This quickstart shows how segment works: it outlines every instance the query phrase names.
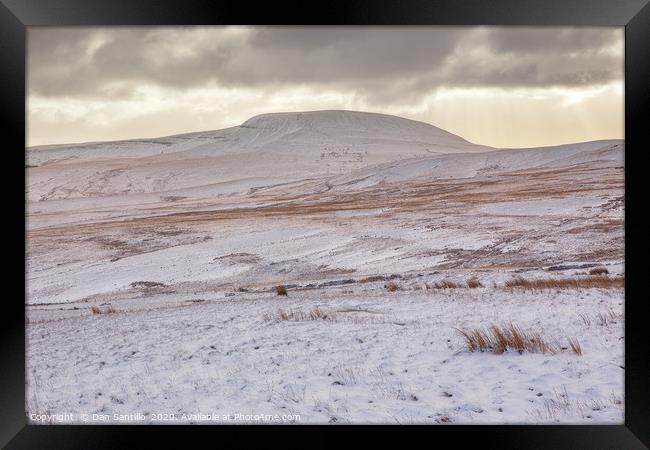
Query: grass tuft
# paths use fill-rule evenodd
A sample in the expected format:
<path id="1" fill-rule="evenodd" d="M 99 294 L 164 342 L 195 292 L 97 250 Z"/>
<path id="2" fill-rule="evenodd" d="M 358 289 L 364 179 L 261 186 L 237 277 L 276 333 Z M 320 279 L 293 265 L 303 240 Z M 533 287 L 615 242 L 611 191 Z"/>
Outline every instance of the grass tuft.
<path id="1" fill-rule="evenodd" d="M 522 277 L 517 277 L 505 282 L 505 287 L 510 288 L 519 288 L 536 290 L 547 289 L 566 289 L 589 288 L 601 288 L 605 289 L 610 288 L 624 287 L 625 279 L 623 276 L 594 275 L 586 277 L 560 278 L 538 279 L 529 280 Z"/>
<path id="2" fill-rule="evenodd" d="M 468 279 L 467 278 L 466 283 L 469 289 L 470 288 L 474 289 L 475 288 L 484 287 L 482 283 L 479 281 L 477 277 L 472 277 Z"/>
<path id="3" fill-rule="evenodd" d="M 92 306 L 91 309 L 93 315 L 104 314 L 111 314 L 116 313 L 116 311 L 112 306 L 108 306 L 108 307 L 103 309 L 97 306 Z"/>
<path id="4" fill-rule="evenodd" d="M 464 338 L 467 349 L 471 352 L 490 352 L 496 354 L 501 354 L 509 350 L 513 350 L 520 353 L 527 352 L 531 353 L 554 354 L 570 349 L 574 353 L 578 355 L 582 354 L 581 348 L 579 342 L 574 338 L 568 338 L 569 347 L 563 347 L 555 343 L 552 343 L 538 332 L 529 331 L 525 331 L 516 324 L 511 323 L 503 326 L 493 325 L 487 328 L 454 329 Z"/>
<path id="5" fill-rule="evenodd" d="M 269 321 L 274 321 L 278 322 L 283 321 L 296 321 L 335 320 L 336 317 L 333 313 L 325 311 L 317 307 L 316 307 L 306 312 L 305 311 L 295 310 L 287 311 L 280 309 L 275 313 L 271 314 L 265 314 L 264 320 Z"/>
<path id="6" fill-rule="evenodd" d="M 453 289 L 463 287 L 458 283 L 456 283 L 452 281 L 446 280 L 444 280 L 440 282 L 436 282 L 431 285 L 431 288 L 438 289 Z"/>
<path id="7" fill-rule="evenodd" d="M 603 326 L 608 326 L 611 324 L 616 324 L 624 320 L 624 316 L 623 313 L 616 313 L 613 309 L 609 308 L 606 312 L 602 312 L 597 314 L 595 318 L 598 325 Z"/>
<path id="8" fill-rule="evenodd" d="M 568 339 L 569 345 L 573 353 L 577 354 L 578 355 L 582 355 L 582 352 L 581 347 L 579 343 L 575 338 L 571 338 L 569 337 Z"/>
<path id="9" fill-rule="evenodd" d="M 604 267 L 597 267 L 599 268 L 594 268 L 589 271 L 589 274 L 592 275 L 604 275 L 609 274 L 608 269 Z"/>
<path id="10" fill-rule="evenodd" d="M 394 292 L 400 289 L 399 285 L 398 284 L 393 282 L 390 282 L 386 284 L 385 287 L 389 292 Z"/>
<path id="11" fill-rule="evenodd" d="M 281 285 L 279 285 L 275 287 L 276 294 L 280 296 L 288 296 L 287 290 L 285 286 Z"/>

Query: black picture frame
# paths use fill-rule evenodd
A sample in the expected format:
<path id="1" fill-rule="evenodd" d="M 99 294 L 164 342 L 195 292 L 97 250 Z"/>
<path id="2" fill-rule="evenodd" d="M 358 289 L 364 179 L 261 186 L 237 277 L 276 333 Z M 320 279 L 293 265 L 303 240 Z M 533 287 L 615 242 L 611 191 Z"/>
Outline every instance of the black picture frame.
<path id="1" fill-rule="evenodd" d="M 11 243 L 11 253 L 4 260 L 5 285 L 18 288 L 4 297 L 2 307 L 0 389 L 0 444 L 7 448 L 118 448 L 135 446 L 135 439 L 170 439 L 170 429 L 188 443 L 200 434 L 218 432 L 219 440 L 210 443 L 229 446 L 261 431 L 301 433 L 303 438 L 295 441 L 294 445 L 338 445 L 354 427 L 327 427 L 327 436 L 316 441 L 311 434 L 316 426 L 279 427 L 259 426 L 244 429 L 237 426 L 209 427 L 97 426 L 45 426 L 27 425 L 25 410 L 25 288 L 20 262 L 25 270 L 25 243 L 21 246 L 18 236 L 25 233 L 24 171 L 25 157 L 25 78 L 26 26 L 162 25 L 211 25 L 231 24 L 284 25 L 511 25 L 534 26 L 625 26 L 625 228 L 626 242 L 625 331 L 625 424 L 610 426 L 569 425 L 417 426 L 407 429 L 392 427 L 372 427 L 369 434 L 380 439 L 396 437 L 396 443 L 405 443 L 402 433 L 426 434 L 427 443 L 440 443 L 441 436 L 452 441 L 454 446 L 466 444 L 470 439 L 486 448 L 577 448 L 638 449 L 650 446 L 650 353 L 645 330 L 647 293 L 643 296 L 643 249 L 631 243 L 642 236 L 643 165 L 640 159 L 649 148 L 646 118 L 650 109 L 650 7 L 647 0 L 410 0 L 403 1 L 373 0 L 322 1 L 312 4 L 298 1 L 253 3 L 247 2 L 195 0 L 57 0 L 0 0 L 0 112 L 4 141 L 2 152 L 5 169 L 2 174 L 5 196 L 5 242 Z M 292 444 L 283 437 L 279 444 Z"/>

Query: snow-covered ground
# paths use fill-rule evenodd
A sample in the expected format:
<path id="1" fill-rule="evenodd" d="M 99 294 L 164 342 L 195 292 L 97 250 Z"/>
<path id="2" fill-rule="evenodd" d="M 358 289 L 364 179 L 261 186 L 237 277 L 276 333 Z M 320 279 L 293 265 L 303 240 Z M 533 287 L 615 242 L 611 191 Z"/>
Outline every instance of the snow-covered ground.
<path id="1" fill-rule="evenodd" d="M 510 279 L 587 278 L 593 267 L 607 267 L 610 277 L 624 276 L 623 243 L 623 141 L 602 141 L 538 149 L 498 150 L 475 145 L 427 124 L 376 114 L 330 111 L 257 116 L 235 128 L 150 140 L 34 148 L 28 150 L 27 283 L 27 411 L 34 423 L 50 414 L 72 414 L 53 421 L 113 420 L 208 423 L 219 421 L 276 422 L 325 423 L 623 423 L 623 321 L 624 295 L 622 287 L 527 290 L 505 286 Z M 583 354 L 470 353 L 457 329 L 513 323 L 564 345 L 569 337 L 580 342 Z M 471 290 L 465 282 L 475 276 L 484 286 Z M 461 285 L 451 290 L 434 287 L 445 280 Z M 289 296 L 278 296 L 272 288 L 285 284 Z"/>

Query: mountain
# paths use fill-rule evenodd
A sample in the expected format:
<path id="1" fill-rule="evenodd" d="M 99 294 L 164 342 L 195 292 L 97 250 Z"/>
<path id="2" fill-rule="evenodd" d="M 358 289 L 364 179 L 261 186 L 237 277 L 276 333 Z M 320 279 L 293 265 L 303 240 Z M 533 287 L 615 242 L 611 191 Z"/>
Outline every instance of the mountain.
<path id="1" fill-rule="evenodd" d="M 265 150 L 303 152 L 309 154 L 338 150 L 385 153 L 461 152 L 486 150 L 490 147 L 474 145 L 458 136 L 426 123 L 389 115 L 365 112 L 324 110 L 320 111 L 263 114 L 250 118 L 239 126 L 213 131 L 198 132 L 151 139 L 137 139 L 120 141 L 40 146 L 30 148 L 28 153 L 30 164 L 35 165 L 80 159 L 135 158 L 168 154 L 176 154 L 183 157 L 209 156 Z"/>
<path id="2" fill-rule="evenodd" d="M 426 123 L 383 114 L 349 111 L 315 111 L 307 112 L 265 114 L 253 117 L 242 124 L 238 129 L 237 144 L 242 148 L 250 148 L 297 151 L 307 149 L 325 149 L 329 146 L 347 146 L 360 150 L 367 150 L 377 152 L 418 152 L 432 150 L 445 152 L 462 151 L 479 151 L 486 148 L 472 144 L 458 136 Z"/>
<path id="3" fill-rule="evenodd" d="M 604 141 L 536 149 L 499 150 L 471 143 L 458 136 L 429 124 L 389 115 L 364 112 L 327 110 L 319 111 L 263 114 L 253 117 L 236 127 L 150 139 L 34 147 L 27 150 L 28 172 L 28 199 L 33 202 L 79 198 L 116 202 L 126 194 L 145 203 L 160 201 L 161 197 L 214 198 L 250 193 L 276 185 L 301 184 L 306 190 L 318 192 L 333 189 L 353 189 L 376 184 L 427 178 L 461 178 L 487 174 L 495 171 L 557 163 L 568 164 L 595 160 L 597 152 L 610 151 L 609 159 L 622 159 L 622 141 Z"/>
<path id="4" fill-rule="evenodd" d="M 486 177 L 501 173 L 520 170 L 566 167 L 587 164 L 593 167 L 601 165 L 623 166 L 624 145 L 622 140 L 602 140 L 598 141 L 539 148 L 498 150 L 479 153 L 449 154 L 451 153 L 405 159 L 361 169 L 350 173 L 330 178 L 327 182 L 327 188 L 337 190 L 353 190 L 371 186 L 381 183 L 395 183 L 419 180 L 452 179 Z"/>
<path id="5" fill-rule="evenodd" d="M 237 127 L 160 138 L 37 147 L 27 149 L 27 159 L 30 170 L 28 180 L 28 196 L 31 201 L 128 194 L 139 194 L 192 189 L 208 196 L 244 191 L 260 186 L 322 176 L 342 174 L 373 165 L 434 154 L 487 151 L 491 148 L 476 145 L 432 125 L 389 115 L 349 111 L 315 111 L 307 112 L 265 114 L 253 117 Z"/>
<path id="6" fill-rule="evenodd" d="M 431 125 L 386 115 L 339 111 L 257 115 L 236 128 L 153 139 L 28 149 L 27 188 L 27 223 L 30 302 L 69 302 L 100 294 L 112 300 L 124 290 L 151 282 L 175 285 L 174 289 L 206 288 L 204 283 L 232 288 L 255 283 L 258 289 L 289 282 L 308 284 L 395 273 L 424 273 L 456 267 L 537 267 L 599 261 L 621 261 L 622 237 L 624 143 L 618 139 L 540 148 L 502 150 L 475 145 Z"/>

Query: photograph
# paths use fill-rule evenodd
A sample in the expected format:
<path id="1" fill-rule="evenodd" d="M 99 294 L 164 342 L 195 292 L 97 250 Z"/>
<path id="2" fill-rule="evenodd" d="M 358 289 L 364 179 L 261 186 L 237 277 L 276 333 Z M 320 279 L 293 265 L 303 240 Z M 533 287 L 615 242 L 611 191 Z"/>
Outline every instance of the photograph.
<path id="1" fill-rule="evenodd" d="M 621 425 L 625 423 L 625 27 L 618 26 L 29 26 L 25 34 L 25 411 L 29 425 L 297 425 L 360 424 L 501 425 L 544 424 Z"/>

